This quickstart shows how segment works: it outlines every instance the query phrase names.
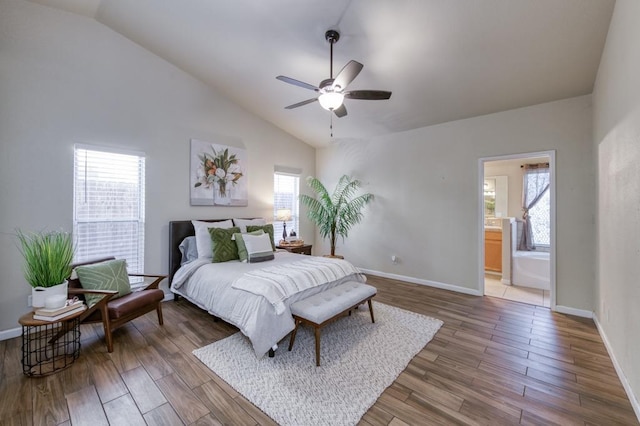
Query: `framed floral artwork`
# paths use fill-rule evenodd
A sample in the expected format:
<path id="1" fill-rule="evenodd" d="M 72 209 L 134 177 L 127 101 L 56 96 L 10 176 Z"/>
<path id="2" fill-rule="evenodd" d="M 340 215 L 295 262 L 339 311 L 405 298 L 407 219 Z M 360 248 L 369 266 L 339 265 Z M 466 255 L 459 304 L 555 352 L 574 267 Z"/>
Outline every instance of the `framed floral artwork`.
<path id="1" fill-rule="evenodd" d="M 190 203 L 194 206 L 248 206 L 247 173 L 246 149 L 191 139 L 190 170 Z"/>

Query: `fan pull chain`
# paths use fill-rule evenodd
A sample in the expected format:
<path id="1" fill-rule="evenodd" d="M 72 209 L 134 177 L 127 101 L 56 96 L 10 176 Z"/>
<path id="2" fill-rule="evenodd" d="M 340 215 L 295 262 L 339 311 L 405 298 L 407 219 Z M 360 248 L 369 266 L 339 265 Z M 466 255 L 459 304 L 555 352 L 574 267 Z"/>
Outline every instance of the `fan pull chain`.
<path id="1" fill-rule="evenodd" d="M 333 136 L 333 114 L 334 113 L 330 112 L 330 137 L 332 140 Z"/>

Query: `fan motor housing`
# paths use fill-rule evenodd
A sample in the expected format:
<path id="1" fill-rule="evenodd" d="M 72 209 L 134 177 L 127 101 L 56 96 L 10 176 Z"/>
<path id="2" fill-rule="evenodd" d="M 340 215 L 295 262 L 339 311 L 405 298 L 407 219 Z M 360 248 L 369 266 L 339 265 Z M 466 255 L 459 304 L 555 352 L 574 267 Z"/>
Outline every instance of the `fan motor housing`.
<path id="1" fill-rule="evenodd" d="M 321 90 L 322 91 L 327 91 L 327 89 L 330 89 L 333 84 L 334 80 L 335 79 L 329 78 L 331 79 L 326 79 L 320 82 L 319 87 Z"/>
<path id="2" fill-rule="evenodd" d="M 340 34 L 335 30 L 327 30 L 325 34 L 325 40 L 332 44 L 337 42 L 339 40 L 340 36 Z"/>

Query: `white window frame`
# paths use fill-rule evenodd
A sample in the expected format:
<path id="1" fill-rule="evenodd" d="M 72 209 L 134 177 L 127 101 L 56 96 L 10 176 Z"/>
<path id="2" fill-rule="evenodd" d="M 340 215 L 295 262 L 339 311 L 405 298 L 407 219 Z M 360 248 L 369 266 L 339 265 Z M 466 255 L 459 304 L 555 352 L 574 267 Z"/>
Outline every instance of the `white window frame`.
<path id="1" fill-rule="evenodd" d="M 107 147 L 74 144 L 74 172 L 73 231 L 76 245 L 75 262 L 81 262 L 109 256 L 127 259 L 128 273 L 144 273 L 145 201 L 145 153 Z M 91 195 L 104 195 L 103 201 L 113 210 L 92 208 L 86 204 Z M 100 192 L 99 187 L 88 185 L 96 182 L 111 185 L 111 194 Z M 122 198 L 117 197 L 125 190 L 129 190 L 128 195 L 132 196 L 129 203 L 122 203 Z M 113 211 L 115 207 L 121 207 L 119 212 Z M 91 236 L 95 229 L 102 229 Z M 92 241 L 87 240 L 89 234 Z M 125 185 L 119 187 L 119 182 Z"/>
<path id="2" fill-rule="evenodd" d="M 274 186 L 273 215 L 274 237 L 276 243 L 282 239 L 283 231 L 283 222 L 277 219 L 277 210 L 283 208 L 287 208 L 291 210 L 291 219 L 286 222 L 287 230 L 288 235 L 293 229 L 299 237 L 300 235 L 300 209 L 299 196 L 300 178 L 301 170 L 276 166 L 274 172 Z M 278 188 L 285 183 L 279 180 L 285 181 L 291 179 L 289 183 L 292 188 L 289 196 L 278 196 L 284 192 Z"/>

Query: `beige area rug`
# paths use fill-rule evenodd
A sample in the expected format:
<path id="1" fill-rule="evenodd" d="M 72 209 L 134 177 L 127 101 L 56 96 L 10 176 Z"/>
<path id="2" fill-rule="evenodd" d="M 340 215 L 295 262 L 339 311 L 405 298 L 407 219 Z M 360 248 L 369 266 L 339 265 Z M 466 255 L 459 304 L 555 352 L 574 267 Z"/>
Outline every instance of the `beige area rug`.
<path id="1" fill-rule="evenodd" d="M 315 367 L 315 350 L 313 332 L 309 327 L 300 327 L 292 352 L 287 351 L 289 338 L 284 339 L 274 358 L 257 359 L 248 340 L 240 332 L 193 352 L 200 360 L 246 398 L 281 425 L 355 425 L 382 393 L 406 367 L 411 359 L 430 341 L 442 325 L 442 321 L 383 304 L 374 302 L 375 325 L 371 323 L 369 312 L 365 304 L 352 316 L 343 318 L 323 328 L 321 335 L 321 367 Z"/>

